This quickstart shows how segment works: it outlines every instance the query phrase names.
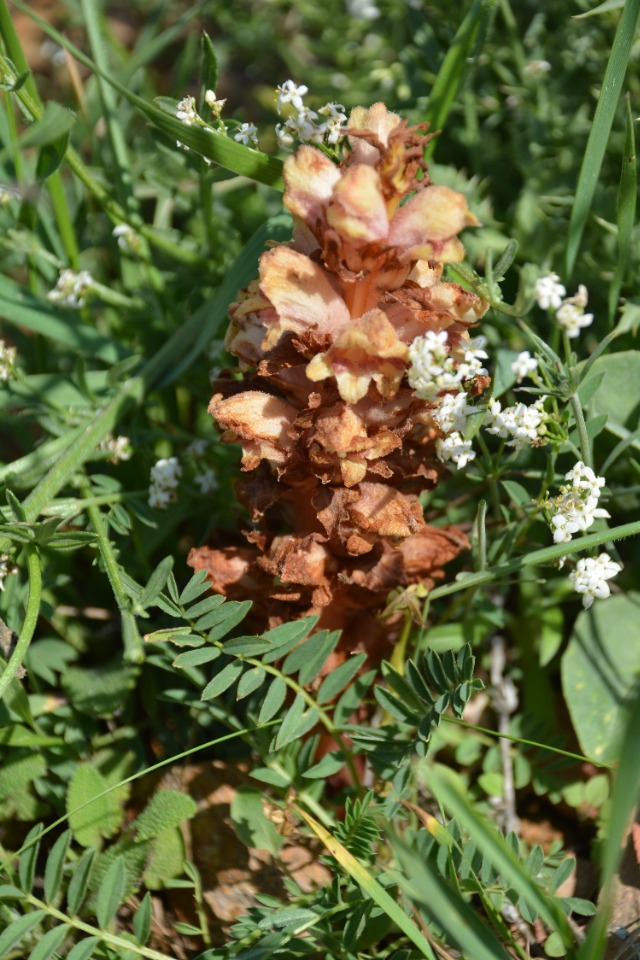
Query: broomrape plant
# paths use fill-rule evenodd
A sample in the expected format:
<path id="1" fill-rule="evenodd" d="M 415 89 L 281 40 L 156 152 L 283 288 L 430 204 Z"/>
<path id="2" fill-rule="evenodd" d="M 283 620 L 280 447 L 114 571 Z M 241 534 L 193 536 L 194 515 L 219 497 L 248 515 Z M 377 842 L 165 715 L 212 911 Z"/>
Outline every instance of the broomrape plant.
<path id="1" fill-rule="evenodd" d="M 583 22 L 567 0 L 547 11 L 469 0 L 464 16 L 439 4 L 361 2 L 191 5 L 172 23 L 132 2 L 127 32 L 114 34 L 111 5 L 69 3 L 77 46 L 20 0 L 1 2 L 0 251 L 0 412 L 3 419 L 0 530 L 0 959 L 148 960 L 417 960 L 616 956 L 616 930 L 625 926 L 614 877 L 640 786 L 638 768 L 640 641 L 633 577 L 638 486 L 638 267 L 631 257 L 637 187 L 632 109 L 616 112 L 619 90 L 640 94 L 636 77 L 625 77 L 640 1 L 605 6 Z M 49 36 L 40 59 L 20 45 L 26 16 Z M 195 80 L 195 17 L 214 17 L 216 41 L 200 34 L 200 80 Z M 66 103 L 41 102 L 42 89 Z"/>

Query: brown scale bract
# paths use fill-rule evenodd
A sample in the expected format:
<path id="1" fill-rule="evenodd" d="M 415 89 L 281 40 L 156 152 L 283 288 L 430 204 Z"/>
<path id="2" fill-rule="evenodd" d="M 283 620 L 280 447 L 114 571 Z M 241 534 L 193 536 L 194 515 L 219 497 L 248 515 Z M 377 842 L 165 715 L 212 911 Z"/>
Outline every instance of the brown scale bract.
<path id="1" fill-rule="evenodd" d="M 196 548 L 188 560 L 195 569 L 205 569 L 214 589 L 233 599 L 253 599 L 256 628 L 264 628 L 311 613 L 320 614 L 319 627 L 342 628 L 344 649 L 366 648 L 374 657 L 384 655 L 397 632 L 397 623 L 379 621 L 388 592 L 423 583 L 428 589 L 443 576 L 443 566 L 468 546 L 465 535 L 456 528 L 432 528 L 425 523 L 417 495 L 438 485 L 443 469 L 435 457 L 435 442 L 441 434 L 431 416 L 435 402 L 418 398 L 407 382 L 408 345 L 429 331 L 446 331 L 451 348 L 461 348 L 469 339 L 468 328 L 483 317 L 487 304 L 459 286 L 442 280 L 443 263 L 461 261 L 464 251 L 458 233 L 477 222 L 462 195 L 430 181 L 422 158 L 427 137 L 421 127 L 410 127 L 382 104 L 352 110 L 348 130 L 349 150 L 339 166 L 312 146 L 303 146 L 284 163 L 285 203 L 295 222 L 292 243 L 273 246 L 260 258 L 259 275 L 231 306 L 226 348 L 239 359 L 245 380 L 218 380 L 209 410 L 223 431 L 222 439 L 241 444 L 243 476 L 236 491 L 255 525 L 245 533 L 246 547 Z M 473 395 L 485 388 L 487 379 L 466 385 Z"/>

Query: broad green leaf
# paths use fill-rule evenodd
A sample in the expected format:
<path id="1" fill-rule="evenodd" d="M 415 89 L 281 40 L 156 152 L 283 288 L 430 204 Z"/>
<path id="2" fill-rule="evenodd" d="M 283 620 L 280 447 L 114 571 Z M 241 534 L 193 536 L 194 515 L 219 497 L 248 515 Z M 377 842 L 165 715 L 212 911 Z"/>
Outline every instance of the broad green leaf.
<path id="1" fill-rule="evenodd" d="M 44 181 L 59 169 L 64 159 L 69 142 L 69 133 L 67 132 L 61 136 L 42 146 L 39 152 L 36 168 L 36 179 L 40 181 Z"/>
<path id="2" fill-rule="evenodd" d="M 77 914 L 81 907 L 87 892 L 91 878 L 91 874 L 96 853 L 94 849 L 90 849 L 85 851 L 81 858 L 77 863 L 72 874 L 67 891 L 67 901 L 68 909 L 71 914 Z"/>
<path id="3" fill-rule="evenodd" d="M 640 13 L 640 0 L 626 0 L 616 33 L 596 107 L 594 117 L 586 147 L 576 190 L 568 231 L 566 250 L 566 275 L 568 279 L 572 273 L 583 233 L 591 207 L 613 123 L 617 105 L 622 89 Z"/>
<path id="4" fill-rule="evenodd" d="M 195 622 L 194 629 L 200 631 L 209 630 L 208 638 L 210 642 L 221 639 L 235 627 L 247 614 L 251 606 L 251 601 L 240 602 L 234 601 L 228 601 L 200 618 Z"/>
<path id="5" fill-rule="evenodd" d="M 196 666 L 211 662 L 220 657 L 222 652 L 219 648 L 212 646 L 206 646 L 179 654 L 173 662 L 174 667 L 182 668 Z"/>
<path id="6" fill-rule="evenodd" d="M 175 827 L 195 815 L 197 808 L 195 801 L 187 795 L 175 790 L 163 789 L 154 793 L 146 808 L 135 821 L 134 825 L 136 832 L 136 842 L 153 838 L 165 830 Z"/>
<path id="7" fill-rule="evenodd" d="M 203 593 L 211 589 L 206 577 L 206 570 L 198 570 L 193 576 L 184 588 L 180 596 L 179 600 L 185 607 L 191 602 Z M 224 602 L 224 597 L 220 597 L 218 603 Z"/>
<path id="8" fill-rule="evenodd" d="M 137 602 L 139 606 L 145 609 L 152 604 L 164 588 L 173 566 L 174 561 L 172 556 L 166 556 L 158 565 L 151 575 L 147 584 Z"/>
<path id="9" fill-rule="evenodd" d="M 268 641 L 256 636 L 245 636 L 232 639 L 224 643 L 224 653 L 236 656 L 241 656 L 246 657 L 259 655 L 271 649 L 271 645 Z"/>
<path id="10" fill-rule="evenodd" d="M 621 737 L 627 721 L 627 700 L 640 673 L 640 620 L 637 606 L 640 595 L 634 594 L 628 596 L 614 596 L 604 601 L 596 601 L 590 610 L 582 612 L 577 618 L 568 646 L 562 658 L 562 676 L 563 692 L 582 751 L 598 761 L 613 762 L 618 760 Z"/>
<path id="11" fill-rule="evenodd" d="M 245 671 L 238 684 L 237 699 L 239 700 L 249 695 L 266 683 L 267 674 L 261 667 L 257 666 Z"/>
<path id="12" fill-rule="evenodd" d="M 59 890 L 62 879 L 66 856 L 71 837 L 71 830 L 66 830 L 55 842 L 47 859 L 44 876 L 44 891 L 45 899 L 49 904 L 53 902 Z"/>
<path id="13" fill-rule="evenodd" d="M 101 928 L 107 928 L 115 916 L 120 905 L 123 901 L 125 893 L 125 865 L 123 856 L 118 856 L 113 861 L 105 873 L 96 896 L 96 915 Z"/>
<path id="14" fill-rule="evenodd" d="M 70 131 L 76 121 L 76 116 L 73 112 L 54 101 L 46 101 L 42 113 L 39 119 L 30 124 L 24 132 L 17 138 L 16 145 L 20 150 L 32 147 L 41 147 L 53 143 Z M 0 163 L 4 163 L 13 148 L 8 146 L 0 154 Z"/>
<path id="15" fill-rule="evenodd" d="M 261 725 L 269 721 L 277 714 L 285 700 L 287 689 L 287 685 L 283 678 L 278 676 L 271 683 L 265 695 L 258 717 L 258 724 Z"/>
<path id="16" fill-rule="evenodd" d="M 191 620 L 196 620 L 201 617 L 222 605 L 225 599 L 223 596 L 216 595 L 209 596 L 190 607 L 186 610 L 186 616 Z M 181 598 L 181 602 L 186 605 L 187 601 Z M 206 584 L 207 589 L 210 589 L 210 585 Z"/>
<path id="17" fill-rule="evenodd" d="M 45 910 L 36 910 L 25 914 L 14 921 L 0 934 L 0 959 L 10 954 L 13 950 L 34 927 L 45 917 Z"/>
<path id="18" fill-rule="evenodd" d="M 309 616 L 283 624 L 268 631 L 263 634 L 264 638 L 270 641 L 274 648 L 282 648 L 286 646 L 288 648 L 282 652 L 284 653 L 293 648 L 288 644 L 296 644 L 306 637 L 316 625 L 319 618 L 316 616 Z"/>
<path id="19" fill-rule="evenodd" d="M 24 899 L 24 892 L 17 887 L 10 884 L 0 884 L 0 901 L 5 900 L 20 899 Z"/>
<path id="20" fill-rule="evenodd" d="M 244 670 L 245 666 L 242 661 L 235 660 L 226 665 L 206 686 L 201 695 L 202 700 L 213 699 L 221 695 L 236 682 Z"/>
<path id="21" fill-rule="evenodd" d="M 324 678 L 317 695 L 317 703 L 321 705 L 329 702 L 349 684 L 359 671 L 366 660 L 366 654 L 354 654 Z"/>
<path id="22" fill-rule="evenodd" d="M 340 631 L 334 631 L 329 633 L 312 649 L 308 653 L 308 659 L 300 669 L 298 676 L 299 682 L 304 686 L 312 683 L 324 667 L 328 659 L 333 652 L 340 638 Z"/>
<path id="23" fill-rule="evenodd" d="M 240 787 L 231 801 L 230 811 L 237 835 L 247 846 L 268 851 L 276 855 L 282 844 L 283 838 L 278 832 L 273 822 L 267 818 L 263 808 L 261 791 L 248 787 Z"/>
<path id="24" fill-rule="evenodd" d="M 34 820 L 38 813 L 39 804 L 33 790 L 33 781 L 46 774 L 46 763 L 44 757 L 39 753 L 33 753 L 28 756 L 18 752 L 17 756 L 6 756 L 0 766 L 0 798 L 3 808 L 3 813 L 5 817 L 13 815 L 18 820 Z"/>
<path id="25" fill-rule="evenodd" d="M 103 718 L 111 717 L 113 713 L 124 706 L 136 684 L 136 671 L 132 666 L 124 664 L 120 656 L 108 662 L 89 668 L 72 666 L 63 673 L 61 679 L 64 691 L 75 708 L 91 717 Z"/>
<path id="26" fill-rule="evenodd" d="M 102 846 L 103 839 L 112 836 L 119 828 L 123 818 L 123 812 L 121 806 L 122 798 L 118 795 L 118 791 L 111 791 L 101 796 L 109 787 L 109 783 L 94 766 L 87 764 L 80 764 L 69 782 L 66 802 L 69 824 L 76 842 L 85 847 L 93 847 L 99 850 Z"/>
<path id="27" fill-rule="evenodd" d="M 72 928 L 67 924 L 63 924 L 54 927 L 45 933 L 34 948 L 29 955 L 29 960 L 49 960 L 53 955 L 61 946 L 67 935 Z"/>

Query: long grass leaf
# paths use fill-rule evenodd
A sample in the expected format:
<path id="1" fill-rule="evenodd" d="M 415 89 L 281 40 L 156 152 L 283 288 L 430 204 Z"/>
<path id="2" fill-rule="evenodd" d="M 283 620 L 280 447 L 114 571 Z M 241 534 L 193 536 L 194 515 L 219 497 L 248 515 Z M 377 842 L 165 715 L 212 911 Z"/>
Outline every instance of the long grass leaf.
<path id="1" fill-rule="evenodd" d="M 457 31 L 441 66 L 431 91 L 426 108 L 425 119 L 430 125 L 432 132 L 441 129 L 445 122 L 458 92 L 468 65 L 468 61 L 475 43 L 483 17 L 490 16 L 495 4 L 494 0 L 475 0 Z M 425 151 L 426 158 L 431 157 L 436 147 L 437 138 L 433 138 Z"/>
<path id="2" fill-rule="evenodd" d="M 491 929 L 485 925 L 464 899 L 444 881 L 441 875 L 430 870 L 429 864 L 397 838 L 391 837 L 391 843 L 395 856 L 405 875 L 393 873 L 411 900 L 418 905 L 444 929 L 451 941 L 473 960 L 509 960 L 509 955 Z"/>
<path id="3" fill-rule="evenodd" d="M 534 883 L 526 869 L 502 836 L 477 811 L 460 790 L 447 769 L 438 765 L 429 765 L 428 769 L 423 766 L 422 773 L 427 787 L 473 838 L 478 847 L 509 886 L 518 892 L 552 930 L 557 931 L 568 948 L 574 943 L 574 938 L 561 905 Z"/>
<path id="4" fill-rule="evenodd" d="M 611 327 L 614 321 L 621 288 L 629 260 L 637 201 L 637 163 L 635 142 L 634 123 L 631 111 L 630 95 L 626 94 L 626 135 L 619 190 L 617 218 L 618 230 L 618 252 L 616 265 L 609 291 L 609 322 Z"/>
<path id="5" fill-rule="evenodd" d="M 567 282 L 572 273 L 589 212 L 592 204 L 616 109 L 622 89 L 635 32 L 640 14 L 640 0 L 626 0 L 613 43 L 594 117 L 579 177 L 568 230 L 566 257 L 566 278 Z"/>
<path id="6" fill-rule="evenodd" d="M 623 841 L 629 826 L 630 819 L 640 797 L 640 756 L 637 749 L 640 738 L 640 686 L 637 686 L 629 705 L 628 720 L 622 741 L 619 764 L 612 793 L 610 814 L 607 833 L 602 854 L 602 871 L 603 891 L 596 916 L 589 930 L 587 937 L 578 954 L 579 960 L 599 960 L 603 956 L 607 928 L 613 905 L 613 880 L 623 852 Z"/>
<path id="7" fill-rule="evenodd" d="M 298 806 L 295 807 L 296 811 L 306 822 L 314 833 L 340 865 L 361 888 L 387 915 L 410 940 L 427 960 L 435 960 L 434 952 L 424 935 L 401 908 L 363 865 L 323 826 Z"/>

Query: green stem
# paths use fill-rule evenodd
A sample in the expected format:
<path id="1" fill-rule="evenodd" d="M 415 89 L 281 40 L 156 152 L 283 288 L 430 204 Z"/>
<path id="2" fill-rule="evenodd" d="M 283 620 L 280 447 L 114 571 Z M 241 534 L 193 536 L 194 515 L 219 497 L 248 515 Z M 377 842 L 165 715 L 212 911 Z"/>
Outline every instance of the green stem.
<path id="1" fill-rule="evenodd" d="M 0 701 L 19 670 L 33 636 L 39 615 L 42 586 L 42 575 L 40 558 L 36 548 L 31 546 L 28 554 L 29 590 L 26 613 L 21 632 L 13 652 L 0 678 Z"/>
<path id="2" fill-rule="evenodd" d="M 577 429 L 581 454 L 584 464 L 589 467 L 593 466 L 590 440 L 587 430 L 581 403 L 577 394 L 575 392 L 570 398 L 570 403 Z"/>
<path id="3" fill-rule="evenodd" d="M 83 479 L 81 486 L 88 499 L 86 507 L 91 525 L 97 537 L 100 554 L 121 616 L 123 641 L 125 648 L 124 658 L 126 662 L 138 664 L 143 662 L 145 658 L 144 644 L 138 630 L 137 624 L 131 608 L 130 600 L 123 587 L 120 571 L 111 542 L 108 536 L 100 509 L 95 503 L 90 502 L 89 496 L 91 491 L 88 481 Z"/>
<path id="4" fill-rule="evenodd" d="M 132 952 L 149 960 L 175 960 L 172 956 L 158 952 L 149 948 L 137 945 L 132 941 L 92 926 L 75 917 L 58 910 L 47 903 L 39 900 L 28 892 L 25 897 L 28 903 L 37 909 L 45 911 L 51 917 L 91 936 L 97 937 L 106 944 L 116 948 L 119 955 L 124 955 Z"/>
<path id="5" fill-rule="evenodd" d="M 569 543 L 564 543 L 534 551 L 529 554 L 476 573 L 461 574 L 455 582 L 435 588 L 429 595 L 430 600 L 438 599 L 469 588 L 490 583 L 516 573 L 525 567 L 534 566 L 560 559 L 560 557 L 574 554 L 602 544 L 640 534 L 640 520 L 601 532 L 587 535 Z"/>

